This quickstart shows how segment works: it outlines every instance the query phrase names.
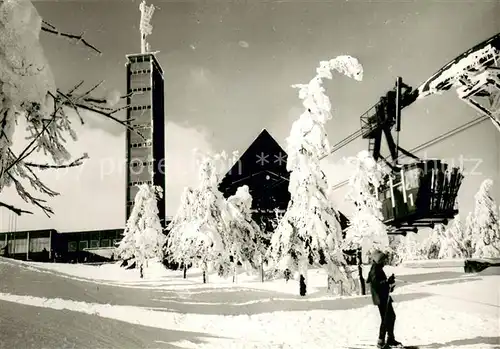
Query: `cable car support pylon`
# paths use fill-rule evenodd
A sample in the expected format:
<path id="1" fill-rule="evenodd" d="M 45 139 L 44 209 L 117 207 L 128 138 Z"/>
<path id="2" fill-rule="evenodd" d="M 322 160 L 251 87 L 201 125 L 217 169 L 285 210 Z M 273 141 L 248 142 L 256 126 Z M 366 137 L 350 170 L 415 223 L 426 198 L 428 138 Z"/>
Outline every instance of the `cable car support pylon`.
<path id="1" fill-rule="evenodd" d="M 417 100 L 455 88 L 459 98 L 481 114 L 488 117 L 500 132 L 500 69 L 498 65 L 500 60 L 500 33 L 468 50 L 447 64 L 414 90 L 403 82 L 402 78 L 398 77 L 395 88 L 382 97 L 379 102 L 360 117 L 362 138 L 369 140 L 368 148 L 376 161 L 383 159 L 391 170 L 391 174 L 387 176 L 385 185 L 378 192 L 382 205 L 384 221 L 393 233 L 412 231 L 416 232 L 419 227 L 432 227 L 436 224 L 445 224 L 457 215 L 456 200 L 463 178 L 462 169 L 451 167 L 439 160 L 424 161 L 399 146 L 399 133 L 401 129 L 401 111 Z M 383 136 L 385 136 L 392 160 L 388 161 L 381 157 L 380 150 Z M 412 164 L 398 164 L 399 152 L 414 159 Z M 395 125 L 396 141 L 391 133 Z"/>

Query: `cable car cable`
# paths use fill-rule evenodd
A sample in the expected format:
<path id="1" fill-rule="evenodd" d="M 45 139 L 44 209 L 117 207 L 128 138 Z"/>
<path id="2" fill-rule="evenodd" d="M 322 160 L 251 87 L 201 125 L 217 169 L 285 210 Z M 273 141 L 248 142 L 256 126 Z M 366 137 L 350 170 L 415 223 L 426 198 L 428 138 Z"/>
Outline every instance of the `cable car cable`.
<path id="1" fill-rule="evenodd" d="M 410 150 L 410 152 L 416 152 L 438 143 L 443 140 L 463 131 L 480 123 L 489 119 L 489 116 L 481 116 L 458 127 L 440 135 L 440 136 L 434 138 Z M 345 180 L 333 186 L 332 186 L 331 190 L 335 190 L 347 184 L 350 180 Z M 403 157 L 406 155 L 402 154 L 398 159 Z M 390 156 L 388 156 L 383 159 L 386 159 Z"/>

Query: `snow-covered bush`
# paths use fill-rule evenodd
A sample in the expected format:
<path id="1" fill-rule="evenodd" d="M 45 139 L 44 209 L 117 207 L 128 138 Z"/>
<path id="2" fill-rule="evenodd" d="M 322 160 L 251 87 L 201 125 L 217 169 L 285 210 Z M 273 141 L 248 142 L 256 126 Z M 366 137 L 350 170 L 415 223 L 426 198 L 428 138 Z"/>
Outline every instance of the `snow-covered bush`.
<path id="1" fill-rule="evenodd" d="M 473 234 L 473 239 L 474 257 L 483 258 L 493 258 L 500 257 L 500 230 L 499 215 L 496 204 L 491 194 L 491 190 L 493 186 L 493 182 L 491 179 L 487 179 L 482 182 L 478 191 L 475 196 L 475 202 L 474 213 L 469 223 L 471 228 L 471 234 Z"/>
<path id="2" fill-rule="evenodd" d="M 349 226 L 346 230 L 345 248 L 351 248 L 368 247 L 366 253 L 369 254 L 374 250 L 381 250 L 385 252 L 389 252 L 389 241 L 387 233 L 387 228 L 383 222 L 383 216 L 381 211 L 382 205 L 378 197 L 377 192 L 382 182 L 384 174 L 383 169 L 367 151 L 361 151 L 356 157 L 352 157 L 348 159 L 349 164 L 355 169 L 349 180 L 349 189 L 346 198 L 354 204 L 355 208 L 351 218 Z"/>
<path id="3" fill-rule="evenodd" d="M 342 250 L 342 233 L 337 213 L 334 209 L 328 197 L 328 186 L 326 178 L 320 167 L 320 158 L 328 153 L 329 147 L 325 126 L 326 122 L 332 118 L 330 99 L 324 94 L 323 79 L 332 79 L 332 70 L 336 70 L 358 80 L 362 79 L 363 68 L 355 58 L 348 56 L 340 56 L 329 61 L 322 61 L 317 69 L 317 75 L 307 84 L 293 85 L 292 87 L 299 88 L 299 98 L 303 100 L 304 112 L 293 124 L 287 142 L 287 170 L 291 172 L 289 186 L 291 198 L 286 212 L 278 224 L 271 241 L 270 256 L 279 270 L 298 271 L 300 282 L 300 294 L 305 296 L 306 290 L 308 265 L 323 265 L 336 283 L 341 285 L 347 293 L 353 293 L 354 281 L 348 268 Z"/>
<path id="4" fill-rule="evenodd" d="M 228 210 L 227 204 L 222 194 L 218 189 L 219 177 L 217 162 L 226 155 L 223 153 L 212 156 L 205 154 L 200 160 L 199 174 L 200 184 L 195 190 L 186 189 L 183 194 L 182 203 L 176 215 L 168 228 L 169 232 L 167 247 L 167 255 L 170 260 L 177 263 L 185 263 L 189 261 L 203 270 L 203 281 L 207 283 L 207 273 L 210 268 L 214 268 L 222 275 L 227 275 L 230 271 L 230 254 L 227 248 L 230 240 L 230 228 L 231 216 Z"/>
<path id="5" fill-rule="evenodd" d="M 117 248 L 116 253 L 119 259 L 127 261 L 129 265 L 135 264 L 136 268 L 140 269 L 141 279 L 143 276 L 143 268 L 146 267 L 149 260 L 155 258 L 162 259 L 166 240 L 158 213 L 158 199 L 162 197 L 163 193 L 161 188 L 157 186 L 152 186 L 145 184 L 139 185 L 139 190 L 134 199 L 134 205 L 127 222 L 123 237 Z"/>
<path id="6" fill-rule="evenodd" d="M 86 92 L 76 93 L 83 82 L 79 83 L 69 91 L 63 92 L 57 88 L 51 67 L 45 56 L 40 40 L 41 31 L 76 41 L 95 51 L 100 52 L 82 37 L 61 32 L 41 18 L 30 0 L 6 0 L 0 2 L 0 26 L 1 30 L 0 41 L 0 193 L 5 187 L 13 185 L 19 195 L 24 201 L 41 209 L 47 215 L 54 213 L 44 199 L 32 195 L 27 185 L 31 186 L 32 190 L 47 196 L 52 197 L 59 194 L 43 184 L 33 169 L 52 169 L 79 166 L 87 156 L 86 154 L 70 162 L 71 155 L 67 149 L 66 138 L 76 139 L 76 134 L 72 128 L 70 115 L 78 114 L 82 123 L 84 122 L 78 110 L 84 110 L 99 113 L 123 124 L 111 115 L 120 109 L 112 109 L 107 106 L 105 98 L 96 98 L 90 95 L 98 85 Z M 19 132 L 18 126 L 25 126 L 27 144 L 18 155 L 13 149 L 13 143 L 15 131 Z M 41 151 L 53 164 L 37 164 L 29 161 L 30 154 Z M 0 201 L 0 207 L 4 207 L 19 215 L 31 212 Z"/>

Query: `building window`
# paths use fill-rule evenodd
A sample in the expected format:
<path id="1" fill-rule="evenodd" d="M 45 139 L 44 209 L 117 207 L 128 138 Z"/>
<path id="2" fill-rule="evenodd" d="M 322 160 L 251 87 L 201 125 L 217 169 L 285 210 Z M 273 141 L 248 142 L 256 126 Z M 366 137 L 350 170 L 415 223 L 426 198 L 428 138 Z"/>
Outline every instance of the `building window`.
<path id="1" fill-rule="evenodd" d="M 131 143 L 130 146 L 130 148 L 140 148 L 151 147 L 152 145 L 152 141 L 150 140 L 148 140 L 145 142 Z"/>
<path id="2" fill-rule="evenodd" d="M 82 251 L 88 248 L 88 241 L 80 241 L 78 247 L 79 247 L 79 251 Z"/>
<path id="3" fill-rule="evenodd" d="M 131 75 L 144 75 L 152 73 L 150 69 L 140 69 L 138 70 L 131 71 Z M 149 79 L 149 75 L 148 75 L 148 79 Z"/>
<path id="4" fill-rule="evenodd" d="M 98 248 L 99 246 L 99 240 L 91 240 L 90 243 L 90 248 Z"/>
<path id="5" fill-rule="evenodd" d="M 135 129 L 140 130 L 147 130 L 152 128 L 150 121 L 149 123 L 133 124 L 129 125 Z"/>
<path id="6" fill-rule="evenodd" d="M 16 240 L 13 241 L 14 245 L 14 250 L 16 254 L 21 253 L 26 253 L 27 251 L 28 240 L 25 234 L 24 235 L 18 234 L 16 234 Z"/>
<path id="7" fill-rule="evenodd" d="M 102 248 L 103 247 L 104 248 L 111 247 L 111 240 L 107 239 L 103 239 L 100 244 Z"/>
<path id="8" fill-rule="evenodd" d="M 151 105 L 144 105 L 142 106 L 130 106 L 131 110 L 135 111 L 138 110 L 151 109 Z"/>
<path id="9" fill-rule="evenodd" d="M 76 252 L 77 250 L 77 242 L 75 241 L 71 241 L 69 242 L 68 243 L 68 252 Z"/>
<path id="10" fill-rule="evenodd" d="M 129 92 L 139 92 L 152 91 L 152 87 L 142 87 L 138 88 L 130 89 Z"/>
<path id="11" fill-rule="evenodd" d="M 131 167 L 133 168 L 141 166 L 146 167 L 148 167 L 152 169 L 153 165 L 153 161 L 143 161 L 142 163 L 140 162 L 135 161 L 131 163 Z"/>
<path id="12" fill-rule="evenodd" d="M 44 249 L 48 251 L 50 250 L 50 238 L 40 237 L 36 238 L 34 238 L 30 239 L 29 247 L 29 251 L 32 252 L 42 252 Z"/>
<path id="13" fill-rule="evenodd" d="M 152 185 L 152 181 L 133 181 L 132 183 L 131 181 L 129 185 L 131 186 L 138 185 L 147 184 Z"/>

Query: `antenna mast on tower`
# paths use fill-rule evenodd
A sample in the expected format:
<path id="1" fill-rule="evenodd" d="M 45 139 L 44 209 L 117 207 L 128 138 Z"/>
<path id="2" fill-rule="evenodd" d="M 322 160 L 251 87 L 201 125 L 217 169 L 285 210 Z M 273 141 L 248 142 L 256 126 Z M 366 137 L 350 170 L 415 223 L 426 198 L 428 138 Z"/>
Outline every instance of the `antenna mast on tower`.
<path id="1" fill-rule="evenodd" d="M 143 0 L 139 6 L 141 13 L 140 25 L 141 39 L 141 53 L 147 53 L 150 49 L 149 43 L 146 42 L 146 36 L 151 35 L 153 27 L 150 23 L 153 14 L 155 9 L 154 5 L 147 6 L 145 0 Z"/>

